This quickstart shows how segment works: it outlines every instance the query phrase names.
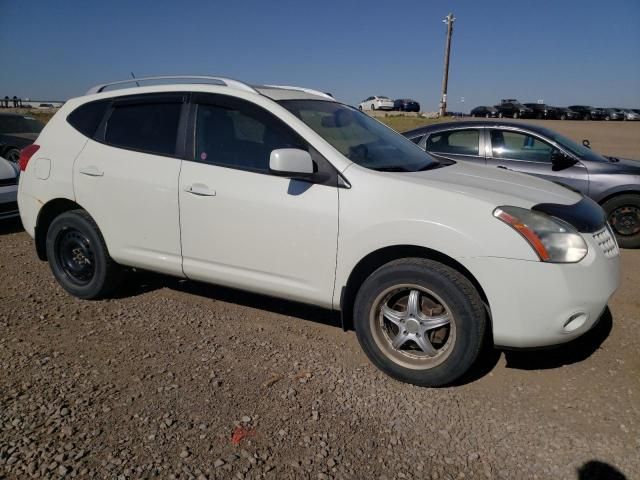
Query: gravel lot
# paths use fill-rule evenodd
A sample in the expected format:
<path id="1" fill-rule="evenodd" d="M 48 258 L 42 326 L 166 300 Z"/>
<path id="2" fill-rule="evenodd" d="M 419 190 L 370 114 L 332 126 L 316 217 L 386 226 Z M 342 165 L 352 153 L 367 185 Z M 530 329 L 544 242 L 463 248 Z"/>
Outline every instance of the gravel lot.
<path id="1" fill-rule="evenodd" d="M 46 263 L 38 262 L 30 239 L 16 221 L 0 227 L 0 478 L 344 478 L 415 479 L 502 478 L 506 479 L 617 478 L 640 478 L 640 363 L 637 327 L 640 311 L 640 251 L 623 251 L 624 283 L 610 304 L 611 311 L 590 335 L 561 349 L 541 352 L 500 353 L 487 349 L 481 365 L 458 386 L 442 389 L 423 389 L 398 383 L 378 372 L 362 355 L 353 332 L 343 333 L 330 312 L 235 291 L 148 274 L 132 275 L 120 298 L 97 302 L 79 301 L 66 294 L 54 281 Z M 598 476 L 602 468 L 613 476 Z"/>
<path id="2" fill-rule="evenodd" d="M 343 333 L 331 312 L 212 286 L 148 274 L 133 274 L 118 299 L 96 302 L 76 301 L 55 284 L 47 264 L 37 260 L 31 240 L 16 221 L 0 225 L 0 478 L 223 478 L 522 479 L 640 479 L 640 340 L 637 333 L 640 316 L 640 251 L 623 251 L 623 284 L 597 328 L 582 339 L 557 350 L 501 353 L 487 348 L 480 365 L 458 386 L 441 389 L 422 389 L 393 381 L 373 368 L 360 350 L 354 332 Z M 543 122 L 577 139 L 588 137 L 601 152 L 640 158 L 640 124 L 592 122 Z M 611 131 L 603 138 L 601 128 Z"/>

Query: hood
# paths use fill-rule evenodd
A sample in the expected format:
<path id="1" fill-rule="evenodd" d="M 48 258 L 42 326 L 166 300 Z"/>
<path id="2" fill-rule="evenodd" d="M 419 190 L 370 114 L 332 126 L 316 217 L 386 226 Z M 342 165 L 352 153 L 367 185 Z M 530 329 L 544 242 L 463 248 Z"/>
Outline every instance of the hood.
<path id="1" fill-rule="evenodd" d="M 12 165 L 13 164 L 0 156 L 0 180 L 4 180 L 14 178 L 16 177 L 18 173 L 16 168 Z"/>
<path id="2" fill-rule="evenodd" d="M 446 190 L 483 200 L 496 206 L 505 205 L 519 206 L 525 208 L 530 208 L 538 203 L 574 204 L 581 200 L 582 196 L 560 185 L 529 175 L 502 169 L 475 165 L 464 162 L 460 162 L 452 165 L 422 172 L 417 172 L 394 174 L 402 176 L 404 180 Z"/>
<path id="3" fill-rule="evenodd" d="M 610 173 L 623 174 L 640 175 L 640 161 L 636 160 L 609 156 L 603 156 L 610 162 L 590 162 L 588 166 L 589 171 L 595 173 Z"/>

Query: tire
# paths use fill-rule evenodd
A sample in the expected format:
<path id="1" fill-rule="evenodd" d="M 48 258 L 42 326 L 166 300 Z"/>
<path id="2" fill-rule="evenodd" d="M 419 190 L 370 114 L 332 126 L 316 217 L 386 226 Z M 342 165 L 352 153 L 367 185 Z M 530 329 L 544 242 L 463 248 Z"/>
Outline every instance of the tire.
<path id="1" fill-rule="evenodd" d="M 605 116 L 604 120 L 606 121 L 610 121 L 611 119 L 611 117 L 607 115 L 608 116 Z"/>
<path id="2" fill-rule="evenodd" d="M 358 108 L 361 112 L 362 110 L 362 106 L 360 105 L 359 104 Z"/>
<path id="3" fill-rule="evenodd" d="M 20 150 L 16 148 L 9 148 L 3 155 L 5 159 L 16 164 L 18 164 L 20 155 Z"/>
<path id="4" fill-rule="evenodd" d="M 620 247 L 630 249 L 640 248 L 640 194 L 623 194 L 612 198 L 605 202 L 602 206 L 605 211 L 608 220 L 615 234 Z"/>
<path id="5" fill-rule="evenodd" d="M 503 118 L 503 113 L 501 112 L 498 113 L 498 118 Z"/>
<path id="6" fill-rule="evenodd" d="M 536 118 L 542 120 L 540 119 L 544 119 L 544 115 L 542 113 L 538 113 L 536 116 Z"/>
<path id="7" fill-rule="evenodd" d="M 420 258 L 408 258 L 394 261 L 382 266 L 367 278 L 357 294 L 354 306 L 354 324 L 358 340 L 365 353 L 376 367 L 397 380 L 420 386 L 438 387 L 450 384 L 464 374 L 476 360 L 481 349 L 486 325 L 486 314 L 480 296 L 469 280 L 455 270 L 438 262 Z M 415 316 L 410 315 L 412 309 L 408 306 L 415 290 L 419 310 L 413 309 Z M 428 322 L 444 322 L 447 317 L 449 323 L 430 328 L 419 325 Z M 382 306 L 388 308 L 395 321 L 382 314 Z M 430 316 L 425 316 L 424 307 L 425 302 L 430 308 Z M 436 350 L 425 349 L 411 339 L 422 340 L 422 345 Z M 396 348 L 393 341 L 402 343 Z M 393 302 L 399 302 L 394 307 L 389 306 Z M 399 319 L 395 314 L 405 316 Z M 399 325 L 408 330 L 401 330 Z"/>
<path id="8" fill-rule="evenodd" d="M 374 104 L 371 104 L 371 110 L 376 110 L 376 108 Z"/>
<path id="9" fill-rule="evenodd" d="M 490 118 L 490 114 L 488 113 L 486 113 L 485 116 L 485 118 Z"/>
<path id="10" fill-rule="evenodd" d="M 562 114 L 560 117 L 560 120 L 567 120 L 567 118 L 566 114 Z"/>
<path id="11" fill-rule="evenodd" d="M 584 114 L 583 120 L 588 121 L 592 120 L 591 119 L 591 115 L 590 114 L 586 114 L 585 116 Z"/>
<path id="12" fill-rule="evenodd" d="M 519 115 L 518 112 L 514 112 L 513 115 L 513 119 L 518 119 Z"/>
<path id="13" fill-rule="evenodd" d="M 46 234 L 46 251 L 51 270 L 58 283 L 69 293 L 81 299 L 97 299 L 107 297 L 114 292 L 123 280 L 124 272 L 121 266 L 114 262 L 109 255 L 104 239 L 98 227 L 92 217 L 85 210 L 73 210 L 61 214 L 53 220 Z"/>

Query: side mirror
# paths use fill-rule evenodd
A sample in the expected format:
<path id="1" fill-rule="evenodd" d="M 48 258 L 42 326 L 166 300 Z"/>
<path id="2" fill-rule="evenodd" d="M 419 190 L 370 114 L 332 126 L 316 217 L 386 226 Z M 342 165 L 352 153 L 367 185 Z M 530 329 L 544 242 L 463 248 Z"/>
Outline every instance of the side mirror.
<path id="1" fill-rule="evenodd" d="M 552 169 L 555 171 L 564 169 L 576 164 L 578 162 L 571 157 L 556 149 L 551 152 Z"/>
<path id="2" fill-rule="evenodd" d="M 590 149 L 591 148 L 590 143 L 591 142 L 587 139 L 583 139 L 582 143 L 583 145 L 584 146 Z"/>
<path id="3" fill-rule="evenodd" d="M 308 151 L 292 148 L 274 149 L 270 155 L 269 167 L 271 172 L 276 175 L 288 177 L 294 179 L 308 180 L 315 172 L 315 165 Z"/>

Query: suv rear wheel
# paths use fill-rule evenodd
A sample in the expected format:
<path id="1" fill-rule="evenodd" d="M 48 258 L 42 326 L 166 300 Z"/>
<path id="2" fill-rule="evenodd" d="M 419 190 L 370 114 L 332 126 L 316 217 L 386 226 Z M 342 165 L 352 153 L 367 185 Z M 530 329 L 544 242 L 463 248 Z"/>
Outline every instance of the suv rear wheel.
<path id="1" fill-rule="evenodd" d="M 354 324 L 358 339 L 365 353 L 376 366 L 389 375 L 401 381 L 421 386 L 440 386 L 450 384 L 466 372 L 476 360 L 482 345 L 486 321 L 486 314 L 481 300 L 475 288 L 465 277 L 455 270 L 438 262 L 419 258 L 409 258 L 392 262 L 378 269 L 364 282 L 357 295 L 354 307 Z"/>
<path id="2" fill-rule="evenodd" d="M 46 252 L 50 266 L 55 278 L 63 288 L 76 297 L 84 299 L 94 299 L 106 297 L 116 289 L 121 282 L 123 275 L 123 269 L 111 259 L 100 230 L 90 215 L 85 210 L 73 210 L 64 213 L 55 218 L 48 229 L 46 239 Z"/>

